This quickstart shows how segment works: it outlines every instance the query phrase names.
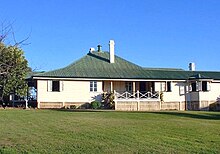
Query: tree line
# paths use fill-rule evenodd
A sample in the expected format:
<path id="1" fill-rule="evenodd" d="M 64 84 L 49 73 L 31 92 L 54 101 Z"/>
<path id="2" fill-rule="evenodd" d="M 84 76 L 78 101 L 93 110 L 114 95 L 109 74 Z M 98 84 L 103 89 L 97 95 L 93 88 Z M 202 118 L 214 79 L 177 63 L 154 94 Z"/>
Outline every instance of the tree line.
<path id="1" fill-rule="evenodd" d="M 14 94 L 22 96 L 26 96 L 27 90 L 28 90 L 28 86 L 25 80 L 27 76 L 27 75 L 31 70 L 28 66 L 28 62 L 24 55 L 24 52 L 21 47 L 22 45 L 27 39 L 25 39 L 19 42 L 16 41 L 14 35 L 12 27 L 13 26 L 9 24 L 9 25 L 0 27 L 2 28 L 0 36 L 0 103 L 4 102 L 6 97 L 13 93 Z M 11 33 L 13 40 L 14 40 L 12 45 L 12 43 L 6 43 L 6 38 L 7 40 L 10 36 Z"/>

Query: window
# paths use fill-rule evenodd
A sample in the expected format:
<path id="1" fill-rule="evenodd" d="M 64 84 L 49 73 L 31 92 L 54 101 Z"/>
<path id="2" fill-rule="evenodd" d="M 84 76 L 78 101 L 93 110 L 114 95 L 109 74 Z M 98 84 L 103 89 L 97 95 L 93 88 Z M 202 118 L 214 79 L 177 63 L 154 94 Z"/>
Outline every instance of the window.
<path id="1" fill-rule="evenodd" d="M 201 91 L 206 91 L 204 92 L 209 91 L 211 90 L 210 82 L 206 81 L 195 81 L 191 83 L 191 90 L 192 92 Z"/>
<path id="2" fill-rule="evenodd" d="M 192 90 L 192 92 L 196 92 L 197 90 L 197 83 L 196 82 L 192 82 L 191 84 Z"/>
<path id="3" fill-rule="evenodd" d="M 90 81 L 90 92 L 97 92 L 97 81 Z"/>
<path id="4" fill-rule="evenodd" d="M 202 81 L 202 91 L 208 91 L 207 88 L 207 81 Z"/>
<path id="5" fill-rule="evenodd" d="M 48 83 L 48 91 L 57 92 L 58 92 L 62 91 L 63 87 L 63 82 L 58 80 L 49 80 Z"/>
<path id="6" fill-rule="evenodd" d="M 166 90 L 167 92 L 171 92 L 171 82 L 169 81 L 170 82 L 166 82 Z"/>
<path id="7" fill-rule="evenodd" d="M 202 81 L 202 91 L 210 91 L 211 89 L 210 82 L 206 81 Z"/>
<path id="8" fill-rule="evenodd" d="M 125 82 L 125 90 L 128 92 L 132 92 L 132 82 Z"/>
<path id="9" fill-rule="evenodd" d="M 52 81 L 52 91 L 59 91 L 60 89 L 60 85 L 59 81 Z"/>

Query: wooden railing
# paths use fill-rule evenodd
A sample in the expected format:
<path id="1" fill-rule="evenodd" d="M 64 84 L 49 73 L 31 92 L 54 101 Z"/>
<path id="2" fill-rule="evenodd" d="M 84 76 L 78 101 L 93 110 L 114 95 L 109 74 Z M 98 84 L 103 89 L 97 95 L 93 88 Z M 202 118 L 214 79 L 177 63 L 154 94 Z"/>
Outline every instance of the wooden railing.
<path id="1" fill-rule="evenodd" d="M 160 96 L 158 91 L 150 92 L 151 91 L 143 92 L 138 91 L 134 92 L 126 92 L 128 91 L 122 92 L 114 91 L 115 97 L 116 100 L 120 100 L 124 99 L 128 100 L 129 99 L 160 99 Z"/>

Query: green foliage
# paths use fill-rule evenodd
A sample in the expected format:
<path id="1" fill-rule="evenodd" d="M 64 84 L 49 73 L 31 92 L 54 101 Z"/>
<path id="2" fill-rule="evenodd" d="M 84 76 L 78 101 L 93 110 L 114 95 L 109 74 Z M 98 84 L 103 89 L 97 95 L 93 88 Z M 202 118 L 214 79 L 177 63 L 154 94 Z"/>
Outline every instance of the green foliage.
<path id="1" fill-rule="evenodd" d="M 93 101 L 92 103 L 91 101 L 91 108 L 94 109 L 99 109 L 101 106 L 101 102 L 97 101 Z"/>
<path id="2" fill-rule="evenodd" d="M 112 93 L 106 93 L 106 92 L 102 94 L 102 99 L 104 103 L 104 107 L 108 109 L 114 109 L 114 104 L 115 106 L 114 97 L 115 99 L 114 94 L 115 93 L 110 92 Z"/>
<path id="3" fill-rule="evenodd" d="M 70 109 L 76 109 L 77 108 L 76 105 L 70 105 Z"/>
<path id="4" fill-rule="evenodd" d="M 10 46 L 12 45 L 7 46 L 2 43 L 0 43 L 0 90 L 0 98 L 1 100 L 4 96 L 8 96 L 11 92 L 15 92 L 18 95 L 23 96 L 26 94 L 27 90 L 27 85 L 25 81 L 25 78 L 27 74 L 30 69 L 28 66 L 28 63 L 26 59 L 25 58 L 23 50 L 16 46 Z"/>
<path id="5" fill-rule="evenodd" d="M 220 111 L 220 102 L 215 102 L 209 105 L 209 110 L 212 111 Z"/>

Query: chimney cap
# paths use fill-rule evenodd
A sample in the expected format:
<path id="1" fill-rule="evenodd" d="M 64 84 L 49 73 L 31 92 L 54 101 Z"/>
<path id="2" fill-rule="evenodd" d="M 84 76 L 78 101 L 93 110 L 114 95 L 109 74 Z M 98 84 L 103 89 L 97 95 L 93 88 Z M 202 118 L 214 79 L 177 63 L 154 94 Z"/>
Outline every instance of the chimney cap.
<path id="1" fill-rule="evenodd" d="M 98 45 L 97 48 L 98 48 L 98 52 L 101 52 L 103 50 L 101 48 L 103 47 L 100 45 Z"/>
<path id="2" fill-rule="evenodd" d="M 109 43 L 110 44 L 116 45 L 115 44 L 114 40 L 110 40 Z"/>

